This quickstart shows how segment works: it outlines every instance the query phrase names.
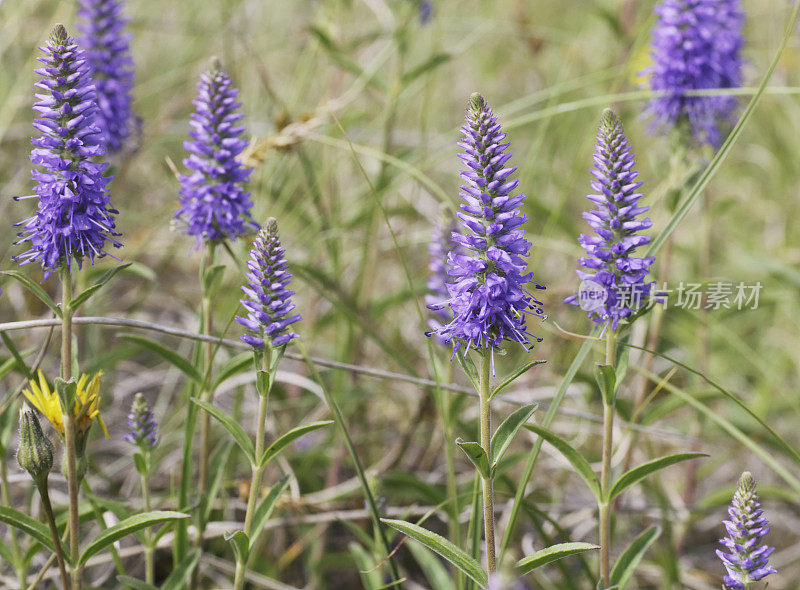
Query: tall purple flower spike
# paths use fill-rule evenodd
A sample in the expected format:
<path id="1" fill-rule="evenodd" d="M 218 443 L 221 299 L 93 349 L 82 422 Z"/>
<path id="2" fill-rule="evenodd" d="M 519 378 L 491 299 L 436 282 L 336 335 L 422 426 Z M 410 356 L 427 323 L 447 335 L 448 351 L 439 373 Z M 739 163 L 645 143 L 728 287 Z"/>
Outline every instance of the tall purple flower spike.
<path id="1" fill-rule="evenodd" d="M 742 32 L 745 17 L 738 0 L 662 0 L 655 8 L 657 19 L 653 32 L 651 47 L 652 65 L 645 70 L 652 90 L 666 92 L 665 96 L 654 98 L 646 109 L 657 126 L 670 128 L 687 121 L 697 141 L 719 146 L 721 138 L 719 124 L 730 120 L 739 101 L 734 96 L 686 96 L 687 91 L 721 88 L 738 88 L 742 82 L 742 60 L 740 54 L 744 42 Z"/>
<path id="2" fill-rule="evenodd" d="M 727 570 L 727 574 L 724 578 L 724 584 L 726 589 L 745 590 L 749 583 L 758 581 L 777 571 L 768 564 L 768 559 L 775 548 L 761 544 L 764 536 L 769 532 L 769 524 L 760 506 L 755 481 L 749 472 L 743 472 L 728 511 L 730 519 L 723 522 L 728 535 L 719 541 L 729 552 L 719 550 L 715 551 Z"/>
<path id="3" fill-rule="evenodd" d="M 434 305 L 449 298 L 447 285 L 449 281 L 447 274 L 447 259 L 450 252 L 463 253 L 463 249 L 451 239 L 452 234 L 457 228 L 456 220 L 452 213 L 444 215 L 442 220 L 435 225 L 428 248 L 429 256 L 428 268 L 429 272 L 427 285 L 428 291 L 424 298 L 427 305 Z M 433 316 L 428 322 L 429 328 L 433 331 L 440 329 L 443 325 L 451 321 L 453 316 L 449 308 L 442 307 L 433 312 Z M 440 342 L 444 342 L 439 336 Z"/>
<path id="4" fill-rule="evenodd" d="M 296 308 L 291 299 L 294 294 L 288 287 L 292 278 L 278 234 L 277 221 L 273 218 L 269 218 L 256 237 L 247 263 L 248 271 L 246 275 L 248 282 L 241 288 L 245 295 L 241 302 L 248 312 L 247 317 L 235 316 L 236 321 L 252 333 L 239 336 L 242 341 L 258 349 L 264 348 L 266 340 L 274 347 L 279 347 L 288 343 L 299 335 L 288 329 L 291 325 L 303 318 L 298 314 L 290 314 Z"/>
<path id="5" fill-rule="evenodd" d="M 228 239 L 234 240 L 239 236 L 257 230 L 258 226 L 251 218 L 252 201 L 244 186 L 249 180 L 252 170 L 243 165 L 238 159 L 248 142 L 240 137 L 245 127 L 236 124 L 244 116 L 236 110 L 242 106 L 236 102 L 238 91 L 233 86 L 230 78 L 216 61 L 212 70 L 203 74 L 198 85 L 198 96 L 194 103 L 197 111 L 191 115 L 191 140 L 184 143 L 184 147 L 191 154 L 182 162 L 192 173 L 181 176 L 180 206 L 175 215 L 183 225 L 185 233 L 196 237 L 198 241 L 222 241 Z"/>
<path id="6" fill-rule="evenodd" d="M 74 260 L 80 267 L 87 256 L 91 262 L 106 255 L 107 243 L 117 247 L 122 245 L 113 238 L 120 235 L 115 229 L 114 215 L 118 213 L 109 203 L 110 198 L 106 186 L 111 179 L 102 175 L 108 164 L 97 161 L 105 154 L 102 132 L 97 123 L 98 112 L 85 53 L 61 24 L 54 27 L 48 40 L 42 50 L 46 56 L 37 59 L 45 66 L 34 71 L 43 78 L 34 85 L 43 92 L 38 94 L 34 108 L 39 114 L 33 125 L 42 135 L 31 140 L 34 147 L 29 158 L 36 168 L 32 172 L 32 179 L 36 184 L 34 197 L 38 197 L 39 202 L 35 216 L 15 224 L 22 227 L 17 244 L 29 244 L 29 250 L 15 257 L 22 265 L 34 262 L 41 263 L 46 278 L 65 263 L 71 272 Z"/>
<path id="7" fill-rule="evenodd" d="M 79 0 L 78 14 L 81 19 L 78 24 L 78 29 L 82 34 L 80 41 L 85 50 L 91 70 L 97 96 L 97 102 L 100 112 L 99 122 L 104 133 L 106 149 L 110 152 L 119 151 L 139 123 L 132 109 L 132 98 L 131 94 L 134 83 L 134 64 L 129 47 L 132 34 L 123 32 L 128 21 L 123 15 L 123 2 L 119 0 Z"/>
<path id="8" fill-rule="evenodd" d="M 595 235 L 581 235 L 578 240 L 589 256 L 579 259 L 579 264 L 590 272 L 577 270 L 578 277 L 584 282 L 580 293 L 566 298 L 565 302 L 577 305 L 587 292 L 601 291 L 605 298 L 599 306 L 583 306 L 595 323 L 604 323 L 610 320 L 612 329 L 616 329 L 620 320 L 630 317 L 651 293 L 654 283 L 644 281 L 655 257 L 638 258 L 631 254 L 639 247 L 649 244 L 651 236 L 639 233 L 653 226 L 649 218 L 636 219 L 650 209 L 637 204 L 643 195 L 638 191 L 643 183 L 637 180 L 638 172 L 634 170 L 635 160 L 620 120 L 609 108 L 602 115 L 593 158 L 595 163 L 590 184 L 595 193 L 586 197 L 596 205 L 596 210 L 582 214 L 594 231 Z M 587 284 L 593 287 L 587 290 Z"/>
<path id="9" fill-rule="evenodd" d="M 532 282 L 532 273 L 526 273 L 526 261 L 531 245 L 525 238 L 521 226 L 528 218 L 518 210 L 524 198 L 523 194 L 512 195 L 519 182 L 507 180 L 517 167 L 504 167 L 513 154 L 506 151 L 510 143 L 503 143 L 506 137 L 496 117 L 481 95 L 475 93 L 469 98 L 465 124 L 461 130 L 466 139 L 458 144 L 466 151 L 460 157 L 468 168 L 460 174 L 464 182 L 460 195 L 463 200 L 458 217 L 462 228 L 452 233 L 452 241 L 464 249 L 464 253 L 450 252 L 447 257 L 447 273 L 453 280 L 447 285 L 448 299 L 427 306 L 435 312 L 449 306 L 453 314 L 453 320 L 430 333 L 453 345 L 454 353 L 464 346 L 464 355 L 471 348 L 493 350 L 507 340 L 517 342 L 529 349 L 539 339 L 527 333 L 526 314 L 543 317 L 540 303 L 522 286 L 530 282 L 537 290 L 545 287 Z"/>
<path id="10" fill-rule="evenodd" d="M 129 433 L 124 436 L 124 440 L 143 449 L 153 448 L 157 441 L 157 424 L 151 410 L 146 401 L 143 394 L 137 393 L 128 416 L 127 426 L 131 429 Z"/>

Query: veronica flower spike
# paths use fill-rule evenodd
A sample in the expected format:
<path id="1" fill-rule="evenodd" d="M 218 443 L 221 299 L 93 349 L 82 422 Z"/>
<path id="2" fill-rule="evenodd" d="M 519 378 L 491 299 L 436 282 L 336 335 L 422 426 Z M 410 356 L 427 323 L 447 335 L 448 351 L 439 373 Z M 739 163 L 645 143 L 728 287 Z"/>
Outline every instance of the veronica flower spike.
<path id="1" fill-rule="evenodd" d="M 767 562 L 774 549 L 762 543 L 763 538 L 769 531 L 769 523 L 763 514 L 756 489 L 756 483 L 750 472 L 743 472 L 728 510 L 729 520 L 722 521 L 728 535 L 719 541 L 727 551 L 719 550 L 715 551 L 728 572 L 724 579 L 724 588 L 732 590 L 747 590 L 752 582 L 757 582 L 769 575 L 778 572 Z"/>
<path id="2" fill-rule="evenodd" d="M 594 231 L 594 235 L 581 235 L 579 241 L 588 255 L 578 260 L 585 271 L 576 271 L 582 283 L 578 294 L 568 297 L 565 302 L 581 306 L 597 324 L 610 322 L 612 330 L 616 330 L 620 321 L 631 316 L 651 293 L 654 283 L 645 280 L 655 257 L 634 257 L 635 249 L 650 243 L 651 236 L 641 233 L 652 226 L 650 219 L 640 217 L 650 208 L 638 205 L 643 194 L 639 190 L 642 184 L 635 169 L 635 158 L 618 117 L 609 108 L 602 115 L 593 158 L 595 163 L 590 184 L 595 192 L 586 196 L 597 208 L 583 215 Z"/>
<path id="3" fill-rule="evenodd" d="M 81 45 L 85 48 L 95 87 L 99 112 L 98 121 L 104 134 L 106 148 L 110 153 L 119 151 L 132 132 L 136 130 L 138 122 L 132 108 L 132 90 L 134 83 L 134 65 L 130 49 L 131 34 L 124 31 L 128 21 L 123 15 L 123 2 L 119 0 L 79 0 L 78 14 L 80 18 L 78 28 L 81 33 Z"/>
<path id="4" fill-rule="evenodd" d="M 247 265 L 248 271 L 246 275 L 248 282 L 241 288 L 245 295 L 241 302 L 248 312 L 247 317 L 236 316 L 236 321 L 251 333 L 240 336 L 242 341 L 257 349 L 263 349 L 267 343 L 274 348 L 285 345 L 299 336 L 290 329 L 291 325 L 303 318 L 298 314 L 292 313 L 295 308 L 291 298 L 295 293 L 288 288 L 292 278 L 278 234 L 277 221 L 273 218 L 269 218 L 255 239 Z"/>
<path id="5" fill-rule="evenodd" d="M 651 51 L 652 65 L 643 72 L 648 78 L 650 88 L 664 94 L 653 99 L 646 109 L 656 125 L 669 128 L 687 124 L 696 140 L 717 147 L 722 139 L 718 124 L 731 120 L 738 101 L 736 97 L 719 95 L 691 96 L 687 92 L 706 89 L 739 88 L 742 82 L 742 66 L 741 49 L 744 43 L 742 32 L 744 17 L 740 0 L 661 0 L 655 9 L 657 20 L 652 36 Z"/>
<path id="6" fill-rule="evenodd" d="M 458 144 L 465 150 L 459 156 L 467 167 L 460 175 L 466 184 L 461 186 L 460 227 L 451 236 L 452 242 L 462 251 L 450 251 L 447 256 L 447 273 L 451 279 L 447 286 L 447 299 L 427 305 L 436 312 L 448 306 L 453 314 L 453 320 L 430 333 L 453 345 L 455 352 L 464 346 L 464 355 L 471 348 L 491 353 L 506 341 L 517 342 L 527 349 L 540 340 L 527 332 L 527 314 L 543 317 L 541 305 L 524 286 L 529 283 L 538 290 L 545 287 L 532 282 L 532 274 L 526 272 L 526 261 L 531 245 L 525 238 L 522 227 L 528 217 L 519 211 L 525 195 L 513 193 L 520 182 L 508 179 L 517 167 L 505 167 L 513 154 L 506 151 L 510 143 L 504 143 L 506 136 L 492 110 L 481 95 L 475 93 L 469 99 L 465 124 L 461 130 L 466 138 Z"/>
<path id="7" fill-rule="evenodd" d="M 217 242 L 227 239 L 234 240 L 239 236 L 258 229 L 251 216 L 252 203 L 249 192 L 244 189 L 253 171 L 241 163 L 240 156 L 248 142 L 240 137 L 245 128 L 237 124 L 244 115 L 238 111 L 241 106 L 236 100 L 238 92 L 228 75 L 215 60 L 210 71 L 203 74 L 197 88 L 196 111 L 191 116 L 190 140 L 183 144 L 189 155 L 182 163 L 192 172 L 181 176 L 180 206 L 175 215 L 184 232 L 200 241 Z"/>
<path id="8" fill-rule="evenodd" d="M 33 149 L 29 158 L 35 167 L 32 173 L 38 205 L 35 215 L 17 224 L 22 227 L 17 244 L 27 244 L 30 249 L 14 258 L 22 265 L 34 262 L 41 264 L 46 278 L 64 264 L 71 272 L 74 261 L 80 268 L 85 257 L 92 261 L 106 255 L 108 243 L 117 248 L 122 245 L 114 238 L 120 235 L 115 228 L 114 216 L 118 213 L 109 203 L 110 198 L 106 187 L 111 178 L 102 176 L 108 164 L 99 161 L 105 153 L 102 132 L 99 126 L 95 92 L 85 54 L 74 39 L 68 35 L 63 25 L 56 25 L 42 50 L 45 55 L 37 59 L 45 65 L 35 72 L 42 78 L 34 85 L 40 90 L 34 108 L 39 114 L 33 125 L 41 134 L 32 139 Z"/>

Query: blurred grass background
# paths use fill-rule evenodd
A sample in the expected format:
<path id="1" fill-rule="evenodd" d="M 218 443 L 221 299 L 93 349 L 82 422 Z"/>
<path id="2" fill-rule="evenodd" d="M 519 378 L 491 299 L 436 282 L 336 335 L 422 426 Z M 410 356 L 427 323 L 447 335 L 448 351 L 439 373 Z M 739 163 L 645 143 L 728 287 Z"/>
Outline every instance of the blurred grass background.
<path id="1" fill-rule="evenodd" d="M 169 163 L 179 168 L 198 75 L 217 54 L 238 85 L 252 148 L 254 217 L 276 216 L 293 271 L 302 331 L 313 354 L 333 360 L 428 377 L 427 351 L 410 290 L 374 197 L 380 197 L 414 276 L 417 294 L 424 292 L 428 238 L 443 203 L 454 206 L 458 192 L 457 131 L 469 93 L 480 90 L 507 126 L 530 219 L 526 227 L 534 247 L 529 267 L 547 288 L 541 295 L 549 319 L 533 331 L 544 338 L 533 354 L 549 363 L 530 372 L 497 407 L 497 421 L 521 401 L 550 399 L 580 344 L 554 327 L 588 334 L 586 315 L 560 301 L 577 288 L 576 265 L 595 129 L 602 107 L 615 105 L 636 152 L 655 233 L 669 220 L 674 185 L 670 138 L 648 132 L 641 99 L 616 102 L 614 96 L 641 88 L 654 1 L 648 0 L 434 1 L 434 19 L 423 25 L 412 0 L 204 1 L 128 2 L 137 78 L 135 107 L 144 124 L 140 149 L 115 160 L 111 189 L 125 246 L 118 254 L 136 265 L 83 311 L 84 315 L 127 316 L 196 330 L 200 257 L 189 238 L 169 229 L 179 187 Z M 739 395 L 783 437 L 800 446 L 798 361 L 800 357 L 800 202 L 797 191 L 800 168 L 800 42 L 793 38 L 769 86 L 790 91 L 770 91 L 699 204 L 674 235 L 668 282 L 762 282 L 758 310 L 666 310 L 659 350 L 705 372 Z M 624 463 L 629 446 L 634 464 L 673 451 L 697 448 L 711 455 L 695 471 L 676 466 L 624 497 L 617 514 L 616 550 L 652 522 L 666 527 L 633 584 L 637 588 L 719 588 L 722 566 L 713 555 L 726 503 L 741 470 L 750 469 L 760 480 L 779 575 L 770 579 L 770 589 L 797 588 L 800 569 L 798 503 L 779 478 L 725 431 L 664 391 L 656 392 L 641 416 L 646 429 L 633 438 L 622 422 L 616 464 Z M 292 501 L 284 504 L 255 569 L 295 587 L 354 588 L 361 582 L 357 570 L 374 568 L 383 558 L 351 547 L 355 542 L 371 551 L 368 525 L 363 518 L 337 520 L 333 511 L 363 508 L 353 481 L 349 460 L 332 432 L 307 441 L 280 466 L 297 474 Z M 390 511 L 434 505 L 444 498 L 444 457 L 440 423 L 429 395 L 416 386 L 339 371 L 326 372 L 365 463 L 377 468 L 374 486 Z M 121 440 L 125 412 L 137 390 L 154 402 L 162 426 L 156 496 L 167 506 L 176 484 L 183 412 L 181 376 L 106 328 L 81 328 L 81 360 L 86 370 L 104 369 L 105 416 L 113 437 L 95 442 L 96 488 L 125 497 L 136 490 L 128 449 Z M 28 163 L 34 59 L 52 24 L 62 22 L 74 33 L 75 4 L 50 0 L 2 0 L 0 7 L 0 206 L 7 227 L 0 243 L 0 265 L 14 268 L 13 223 L 31 215 L 32 201 L 14 203 L 9 197 L 31 193 Z M 516 558 L 557 540 L 593 540 L 592 499 L 547 445 L 532 479 L 531 496 L 512 549 Z M 756 86 L 778 46 L 791 4 L 782 0 L 746 0 L 745 85 Z M 553 428 L 599 460 L 598 398 L 591 384 L 592 364 L 586 362 Z M 796 472 L 757 424 L 698 379 L 657 358 L 652 369 L 698 399 Z M 283 387 L 272 409 L 272 433 L 325 413 L 318 399 L 302 380 L 305 368 L 286 361 Z M 234 520 L 246 490 L 246 464 L 229 465 L 217 521 Z M 46 309 L 10 283 L 2 296 L 1 321 L 46 317 Z M 237 309 L 241 273 L 229 257 L 224 289 L 215 304 L 216 327 L 221 333 Z M 248 419 L 256 400 L 250 383 L 232 380 L 217 393 L 217 403 Z M 532 578 L 543 588 L 590 588 L 575 559 Z M 497 484 L 500 506 L 513 495 L 531 438 L 519 436 L 507 473 Z M 203 565 L 212 588 L 233 558 L 218 537 Z M 462 398 L 456 433 L 467 438 L 476 431 L 474 404 Z M 413 552 L 402 549 L 399 556 L 415 585 L 431 586 Z M 618 404 L 628 415 L 643 384 L 632 370 Z M 375 188 L 373 195 L 331 114 L 341 122 Z M 39 347 L 44 331 L 10 334 L 20 348 Z M 523 362 L 521 351 L 498 360 L 501 374 Z M 188 355 L 192 344 L 164 337 L 164 342 Z M 469 465 L 459 463 L 460 482 L 470 490 Z M 691 156 L 699 167 L 714 154 L 705 151 Z M 248 244 L 239 242 L 232 249 L 242 261 Z M 14 490 L 23 499 L 26 486 L 21 475 Z M 4 379 L 8 390 L 20 381 L 16 373 Z M 645 365 L 645 357 L 634 351 L 631 365 Z M 56 367 L 55 348 L 43 366 Z M 444 529 L 435 516 L 426 525 Z M 158 566 L 170 567 L 166 551 Z M 632 341 L 646 342 L 641 329 Z M 444 365 L 449 352 L 437 350 Z"/>

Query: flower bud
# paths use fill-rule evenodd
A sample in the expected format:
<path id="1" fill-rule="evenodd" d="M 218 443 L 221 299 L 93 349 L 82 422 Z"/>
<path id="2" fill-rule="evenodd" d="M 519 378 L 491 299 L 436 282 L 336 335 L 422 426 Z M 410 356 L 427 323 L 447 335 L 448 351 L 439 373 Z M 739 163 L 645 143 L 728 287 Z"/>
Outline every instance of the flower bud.
<path id="1" fill-rule="evenodd" d="M 20 412 L 19 441 L 19 446 L 17 457 L 19 465 L 28 472 L 37 484 L 43 483 L 47 478 L 53 464 L 53 446 L 51 442 L 44 434 L 38 419 L 36 415 L 28 405 L 24 404 Z"/>

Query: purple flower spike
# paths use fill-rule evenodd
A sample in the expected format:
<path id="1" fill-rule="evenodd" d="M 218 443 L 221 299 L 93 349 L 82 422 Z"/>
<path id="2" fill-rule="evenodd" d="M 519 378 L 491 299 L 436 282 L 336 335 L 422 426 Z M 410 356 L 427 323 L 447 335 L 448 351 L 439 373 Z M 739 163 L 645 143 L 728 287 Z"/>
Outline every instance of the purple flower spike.
<path id="1" fill-rule="evenodd" d="M 236 321 L 253 333 L 240 336 L 242 341 L 258 349 L 264 348 L 266 339 L 274 347 L 279 347 L 288 343 L 299 335 L 289 330 L 289 326 L 303 318 L 298 314 L 289 315 L 296 308 L 290 299 L 295 293 L 288 289 L 292 276 L 289 271 L 284 252 L 278 234 L 277 221 L 273 218 L 269 218 L 255 239 L 247 265 L 249 271 L 246 275 L 248 283 L 241 287 L 245 295 L 241 302 L 248 312 L 247 317 L 236 316 Z"/>
<path id="2" fill-rule="evenodd" d="M 610 320 L 612 329 L 616 329 L 620 320 L 631 316 L 651 292 L 654 284 L 644 281 L 655 257 L 638 258 L 631 255 L 637 248 L 648 244 L 652 237 L 639 233 L 653 226 L 649 218 L 637 219 L 650 208 L 640 207 L 637 203 L 643 195 L 638 191 L 643 183 L 637 180 L 638 172 L 634 170 L 635 159 L 619 119 L 609 108 L 603 112 L 597 137 L 594 157 L 595 167 L 591 172 L 594 177 L 590 184 L 595 193 L 586 196 L 598 208 L 583 215 L 595 232 L 593 236 L 581 235 L 578 241 L 590 256 L 579 259 L 579 264 L 590 272 L 578 270 L 577 274 L 583 282 L 579 294 L 568 297 L 564 302 L 582 306 L 597 324 Z M 585 305 L 584 296 L 602 294 L 593 305 Z"/>
<path id="3" fill-rule="evenodd" d="M 17 244 L 29 243 L 31 249 L 15 257 L 22 265 L 34 262 L 40 262 L 46 278 L 65 263 L 71 272 L 73 260 L 81 267 L 83 259 L 88 257 L 91 262 L 106 255 L 107 242 L 118 248 L 122 245 L 113 238 L 120 235 L 115 229 L 114 215 L 119 212 L 110 206 L 106 185 L 112 178 L 102 176 L 108 164 L 97 161 L 105 153 L 102 132 L 97 123 L 98 112 L 85 53 L 67 33 L 63 25 L 56 25 L 42 50 L 46 55 L 37 59 L 45 65 L 35 71 L 42 79 L 34 84 L 40 90 L 34 108 L 39 114 L 33 125 L 42 135 L 32 138 L 33 149 L 29 158 L 36 168 L 31 172 L 39 202 L 35 216 L 15 224 L 22 227 Z"/>
<path id="4" fill-rule="evenodd" d="M 137 393 L 128 416 L 127 426 L 131 429 L 129 433 L 124 436 L 124 440 L 143 449 L 150 449 L 154 447 L 157 441 L 157 425 L 152 412 L 142 393 Z"/>
<path id="5" fill-rule="evenodd" d="M 758 581 L 777 571 L 768 564 L 768 559 L 775 548 L 760 544 L 763 538 L 769 531 L 769 524 L 760 507 L 755 481 L 749 472 L 743 472 L 728 511 L 730 519 L 723 521 L 728 536 L 719 541 L 730 553 L 719 550 L 715 551 L 727 570 L 727 574 L 724 578 L 725 589 L 744 590 L 749 583 Z"/>
<path id="6" fill-rule="evenodd" d="M 216 62 L 212 70 L 203 74 L 198 85 L 198 96 L 194 103 L 197 111 L 191 115 L 191 140 L 184 143 L 184 147 L 191 154 L 182 162 L 193 173 L 181 176 L 181 189 L 180 206 L 175 215 L 183 224 L 185 233 L 205 241 L 235 240 L 239 236 L 258 229 L 251 217 L 252 202 L 249 194 L 243 187 L 249 180 L 252 170 L 242 165 L 238 158 L 248 142 L 240 137 L 245 128 L 236 124 L 244 116 L 236 111 L 242 106 L 236 102 L 238 91 L 233 86 L 230 78 Z"/>
<path id="7" fill-rule="evenodd" d="M 643 72 L 650 77 L 650 89 L 663 92 L 667 95 L 653 99 L 647 109 L 656 125 L 671 128 L 685 121 L 690 125 L 693 134 L 698 141 L 718 147 L 721 137 L 719 123 L 729 121 L 738 103 L 737 98 L 732 96 L 686 96 L 686 92 L 707 89 L 740 87 L 742 79 L 740 50 L 744 43 L 742 33 L 744 14 L 740 7 L 740 0 L 662 0 L 655 10 L 658 19 L 654 28 L 651 49 L 652 65 Z"/>
<path id="8" fill-rule="evenodd" d="M 466 151 L 459 155 L 468 168 L 460 175 L 466 184 L 461 187 L 460 230 L 452 233 L 452 242 L 465 250 L 461 253 L 450 251 L 447 256 L 447 273 L 453 280 L 447 287 L 449 299 L 427 306 L 436 312 L 449 305 L 454 317 L 451 321 L 430 333 L 453 345 L 455 353 L 462 345 L 466 345 L 464 355 L 471 348 L 493 350 L 507 340 L 518 342 L 527 348 L 531 348 L 531 340 L 540 341 L 527 332 L 526 313 L 542 317 L 541 303 L 522 287 L 532 280 L 532 273 L 526 273 L 526 261 L 531 245 L 525 238 L 521 226 L 528 218 L 518 210 L 524 198 L 523 194 L 513 194 L 519 183 L 508 179 L 517 167 L 504 167 L 513 154 L 505 152 L 510 143 L 503 143 L 506 137 L 496 117 L 481 95 L 475 93 L 469 99 L 465 124 L 461 130 L 466 139 L 458 144 Z M 539 290 L 544 286 L 532 283 Z"/>
<path id="9" fill-rule="evenodd" d="M 456 219 L 451 212 L 446 217 L 435 226 L 428 248 L 429 256 L 429 262 L 428 266 L 429 274 L 427 285 L 428 291 L 425 297 L 426 304 L 434 305 L 449 297 L 448 288 L 447 259 L 450 252 L 463 254 L 464 250 L 450 238 L 457 229 Z M 449 308 L 441 307 L 436 310 L 428 323 L 429 328 L 434 332 L 442 327 L 444 323 L 449 323 L 453 318 Z M 443 342 L 441 336 L 436 338 Z"/>
<path id="10" fill-rule="evenodd" d="M 78 30 L 82 33 L 81 44 L 86 50 L 87 59 L 92 71 L 92 79 L 95 85 L 100 116 L 98 121 L 104 133 L 106 149 L 110 152 L 119 151 L 132 132 L 136 130 L 139 124 L 133 112 L 131 91 L 134 83 L 134 66 L 129 46 L 132 35 L 123 31 L 128 22 L 122 15 L 123 3 L 119 0 L 79 0 L 78 16 L 83 20 L 78 25 Z"/>

